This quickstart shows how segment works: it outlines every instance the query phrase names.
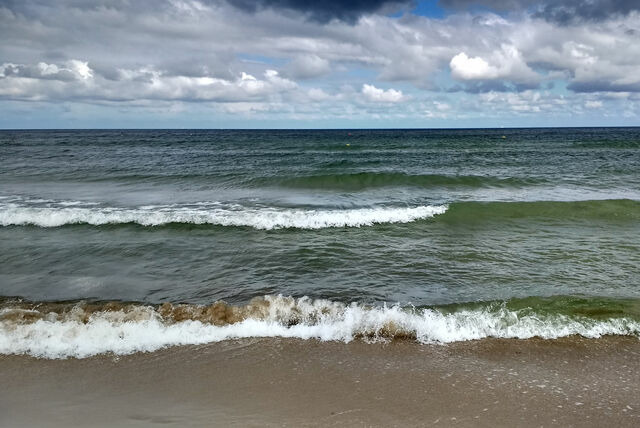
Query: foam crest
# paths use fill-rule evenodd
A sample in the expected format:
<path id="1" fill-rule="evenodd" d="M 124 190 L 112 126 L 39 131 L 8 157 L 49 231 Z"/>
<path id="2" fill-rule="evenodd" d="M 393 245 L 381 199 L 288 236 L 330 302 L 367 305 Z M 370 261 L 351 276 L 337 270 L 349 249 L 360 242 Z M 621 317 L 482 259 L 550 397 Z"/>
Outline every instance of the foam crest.
<path id="1" fill-rule="evenodd" d="M 428 218 L 445 213 L 447 206 L 389 207 L 321 210 L 288 209 L 267 207 L 261 208 L 251 208 L 239 206 L 182 207 L 174 206 L 142 207 L 138 208 L 80 207 L 63 206 L 55 207 L 34 207 L 8 204 L 0 207 L 0 226 L 31 225 L 43 227 L 57 227 L 73 224 L 101 225 L 134 223 L 146 226 L 158 226 L 174 223 L 195 224 L 200 225 L 207 224 L 221 226 L 250 227 L 267 230 L 287 228 L 310 229 L 318 229 L 334 227 L 360 227 L 386 223 L 406 223 Z"/>
<path id="2" fill-rule="evenodd" d="M 24 304 L 20 303 L 6 304 L 0 311 L 0 354 L 25 354 L 46 358 L 86 357 L 104 353 L 125 354 L 154 351 L 169 346 L 201 344 L 239 338 L 276 337 L 348 342 L 358 338 L 373 342 L 395 339 L 415 340 L 421 343 L 445 343 L 480 339 L 489 337 L 525 339 L 535 337 L 551 339 L 573 335 L 596 338 L 606 335 L 625 335 L 640 336 L 640 322 L 625 317 L 601 319 L 562 315 L 543 315 L 532 311 L 510 310 L 503 304 L 489 304 L 477 309 L 467 309 L 449 313 L 435 309 L 418 309 L 395 306 L 371 307 L 355 304 L 347 305 L 326 300 L 297 299 L 279 296 L 266 296 L 243 306 L 231 306 L 221 302 L 208 306 L 166 304 L 161 306 L 125 305 L 114 303 L 103 305 Z"/>

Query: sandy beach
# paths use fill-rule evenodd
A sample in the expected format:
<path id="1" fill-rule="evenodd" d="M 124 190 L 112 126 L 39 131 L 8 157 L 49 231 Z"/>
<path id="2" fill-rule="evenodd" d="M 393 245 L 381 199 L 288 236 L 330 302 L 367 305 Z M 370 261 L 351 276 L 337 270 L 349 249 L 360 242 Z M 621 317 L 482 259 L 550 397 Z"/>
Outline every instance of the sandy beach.
<path id="1" fill-rule="evenodd" d="M 153 353 L 141 353 L 125 356 L 100 356 L 84 359 L 47 360 L 21 356 L 0 356 L 0 425 L 10 427 L 71 426 L 401 426 L 637 426 L 640 421 L 640 343 L 637 339 L 616 337 L 595 340 L 571 338 L 552 341 L 536 340 L 485 340 L 445 345 L 421 345 L 406 341 L 395 341 L 385 344 L 323 342 L 286 339 L 250 339 L 199 346 L 174 347 Z"/>

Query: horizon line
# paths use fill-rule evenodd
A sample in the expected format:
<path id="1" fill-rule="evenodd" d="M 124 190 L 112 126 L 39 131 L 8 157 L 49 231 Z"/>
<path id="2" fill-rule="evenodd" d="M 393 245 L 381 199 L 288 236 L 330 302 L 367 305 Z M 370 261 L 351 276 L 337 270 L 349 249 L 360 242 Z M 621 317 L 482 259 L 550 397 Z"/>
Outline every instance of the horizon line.
<path id="1" fill-rule="evenodd" d="M 640 125 L 591 125 L 589 126 L 520 126 L 498 127 L 431 127 L 427 128 L 419 127 L 403 127 L 395 128 L 391 127 L 375 128 L 287 128 L 156 128 L 150 127 L 132 128 L 62 128 L 0 128 L 0 132 L 23 131 L 149 131 L 153 130 L 170 131 L 383 131 L 438 130 L 507 130 L 530 129 L 597 129 L 620 128 L 640 128 Z"/>

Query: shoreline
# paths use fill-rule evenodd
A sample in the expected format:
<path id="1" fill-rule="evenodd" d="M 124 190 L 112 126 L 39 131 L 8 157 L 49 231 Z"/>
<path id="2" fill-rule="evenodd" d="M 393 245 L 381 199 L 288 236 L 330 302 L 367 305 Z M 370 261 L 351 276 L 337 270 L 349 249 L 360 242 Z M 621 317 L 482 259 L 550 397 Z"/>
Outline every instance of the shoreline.
<path id="1" fill-rule="evenodd" d="M 0 425 L 16 427 L 46 425 L 55 427 L 150 426 L 160 424 L 164 426 L 543 426 L 637 426 L 640 422 L 640 406 L 636 405 L 640 390 L 640 342 L 637 338 L 612 336 L 598 339 L 575 337 L 553 340 L 487 339 L 443 345 L 424 345 L 398 339 L 385 344 L 368 344 L 360 340 L 349 343 L 291 339 L 242 339 L 209 344 L 173 347 L 154 352 L 121 356 L 103 355 L 82 359 L 49 360 L 17 355 L 0 355 Z"/>

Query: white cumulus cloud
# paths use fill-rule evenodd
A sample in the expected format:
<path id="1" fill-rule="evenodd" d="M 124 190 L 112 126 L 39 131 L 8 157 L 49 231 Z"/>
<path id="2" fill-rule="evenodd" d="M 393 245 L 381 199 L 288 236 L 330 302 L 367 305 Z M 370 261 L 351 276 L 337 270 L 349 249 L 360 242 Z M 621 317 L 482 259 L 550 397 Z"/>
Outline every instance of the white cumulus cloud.
<path id="1" fill-rule="evenodd" d="M 363 96 L 364 95 L 365 99 L 371 102 L 396 103 L 404 100 L 404 96 L 401 90 L 390 89 L 384 90 L 368 84 L 363 84 L 362 91 Z"/>
<path id="2" fill-rule="evenodd" d="M 533 83 L 540 80 L 540 76 L 529 67 L 524 60 L 522 54 L 515 46 L 508 44 L 502 44 L 499 49 L 494 51 L 491 55 L 490 62 L 481 57 L 470 57 L 464 52 L 459 53 L 452 58 L 449 64 L 453 78 L 460 80 L 487 80 L 502 79 L 517 83 Z"/>
<path id="3" fill-rule="evenodd" d="M 486 79 L 493 79 L 499 76 L 498 69 L 492 66 L 481 57 L 469 57 L 466 53 L 462 52 L 453 57 L 450 62 L 450 67 L 454 78 L 463 80 Z"/>

